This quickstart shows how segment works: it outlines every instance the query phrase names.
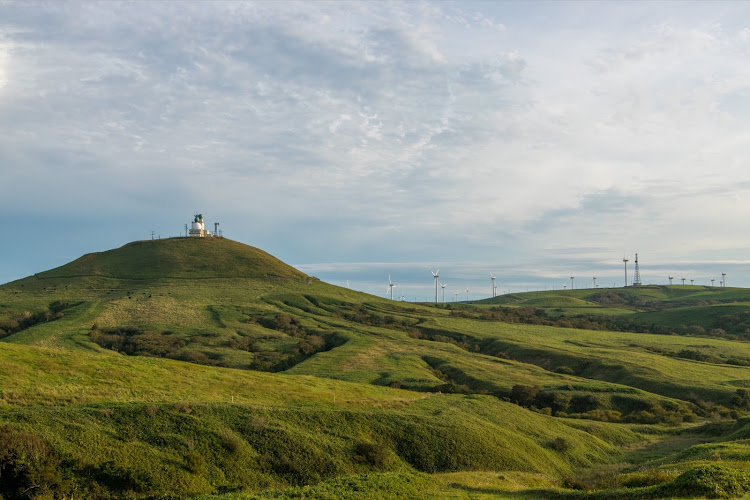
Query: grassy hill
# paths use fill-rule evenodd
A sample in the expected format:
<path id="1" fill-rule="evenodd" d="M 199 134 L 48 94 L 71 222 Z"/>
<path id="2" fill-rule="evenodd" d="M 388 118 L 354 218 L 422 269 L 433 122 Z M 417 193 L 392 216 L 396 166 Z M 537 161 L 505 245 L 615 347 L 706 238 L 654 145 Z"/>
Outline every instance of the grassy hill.
<path id="1" fill-rule="evenodd" d="M 344 498 L 356 489 L 364 498 L 443 497 L 541 497 L 614 495 L 643 498 L 706 495 L 705 484 L 734 493 L 750 490 L 744 414 L 750 409 L 750 348 L 740 332 L 750 290 L 696 287 L 639 287 L 505 295 L 476 305 L 406 304 L 334 287 L 307 276 L 262 251 L 229 239 L 175 239 L 134 242 L 114 250 L 86 255 L 68 264 L 0 287 L 0 498 L 220 495 L 225 498 L 266 497 Z"/>

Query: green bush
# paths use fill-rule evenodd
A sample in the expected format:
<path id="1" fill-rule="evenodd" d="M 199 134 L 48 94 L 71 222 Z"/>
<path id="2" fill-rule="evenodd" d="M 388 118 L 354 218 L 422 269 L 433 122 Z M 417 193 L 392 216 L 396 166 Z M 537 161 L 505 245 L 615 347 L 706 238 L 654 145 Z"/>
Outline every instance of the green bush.
<path id="1" fill-rule="evenodd" d="M 367 464 L 376 468 L 382 469 L 387 463 L 390 453 L 389 448 L 381 443 L 359 442 L 355 447 L 355 460 Z"/>
<path id="2" fill-rule="evenodd" d="M 710 498 L 728 498 L 741 496 L 750 491 L 750 473 L 715 465 L 703 465 L 690 469 L 679 476 L 673 481 L 665 485 L 661 491 L 666 496 L 702 496 Z"/>
<path id="3" fill-rule="evenodd" d="M 0 426 L 0 497 L 9 500 L 43 496 L 53 491 L 66 490 L 61 470 L 61 462 L 58 456 L 52 452 L 46 442 L 36 435 L 14 429 L 8 426 Z"/>

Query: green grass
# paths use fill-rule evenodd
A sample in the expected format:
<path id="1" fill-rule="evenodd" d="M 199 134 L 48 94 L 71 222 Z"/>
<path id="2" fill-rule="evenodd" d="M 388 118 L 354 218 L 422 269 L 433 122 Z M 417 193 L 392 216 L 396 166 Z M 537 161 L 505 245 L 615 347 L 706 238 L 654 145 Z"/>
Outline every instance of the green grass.
<path id="1" fill-rule="evenodd" d="M 539 292 L 497 297 L 479 305 L 442 306 L 403 304 L 320 283 L 257 249 L 224 239 L 182 239 L 135 242 L 119 249 L 87 255 L 65 266 L 0 286 L 0 366 L 0 494 L 9 497 L 35 483 L 41 496 L 106 496 L 219 495 L 228 498 L 459 498 L 642 497 L 705 495 L 709 484 L 729 494 L 744 492 L 748 453 L 746 422 L 725 423 L 744 409 L 728 410 L 737 389 L 750 386 L 750 347 L 744 341 L 716 338 L 586 330 L 498 321 L 491 316 L 495 305 L 543 308 L 550 317 L 581 315 L 626 316 L 636 322 L 682 327 L 688 323 L 708 328 L 723 316 L 741 317 L 750 307 L 748 290 L 681 286 Z M 527 409 L 507 401 L 520 385 L 541 393 Z M 112 352 L 93 341 L 122 333 L 116 348 L 139 355 Z M 571 406 L 563 412 L 553 409 L 560 401 Z M 724 422 L 697 427 L 706 420 Z"/>

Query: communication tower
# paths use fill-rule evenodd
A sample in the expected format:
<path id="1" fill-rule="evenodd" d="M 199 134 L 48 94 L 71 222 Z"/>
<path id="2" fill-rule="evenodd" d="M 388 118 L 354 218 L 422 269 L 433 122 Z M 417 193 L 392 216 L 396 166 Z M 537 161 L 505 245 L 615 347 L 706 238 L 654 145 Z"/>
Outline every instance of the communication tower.
<path id="1" fill-rule="evenodd" d="M 642 285 L 639 268 L 638 255 L 636 252 L 635 257 L 635 271 L 634 275 L 633 286 L 638 286 Z"/>

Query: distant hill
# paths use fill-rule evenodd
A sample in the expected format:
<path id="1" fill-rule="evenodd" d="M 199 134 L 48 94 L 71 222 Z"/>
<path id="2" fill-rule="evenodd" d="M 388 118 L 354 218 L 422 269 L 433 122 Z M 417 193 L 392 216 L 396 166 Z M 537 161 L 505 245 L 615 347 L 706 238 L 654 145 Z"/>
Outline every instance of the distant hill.
<path id="1" fill-rule="evenodd" d="M 308 279 L 306 275 L 260 249 L 225 238 L 171 238 L 167 239 L 136 241 L 112 250 L 87 254 L 66 265 L 35 275 L 39 278 L 63 278 L 93 276 L 123 279 L 201 278 L 225 277 L 230 278 L 283 278 L 299 280 Z"/>

